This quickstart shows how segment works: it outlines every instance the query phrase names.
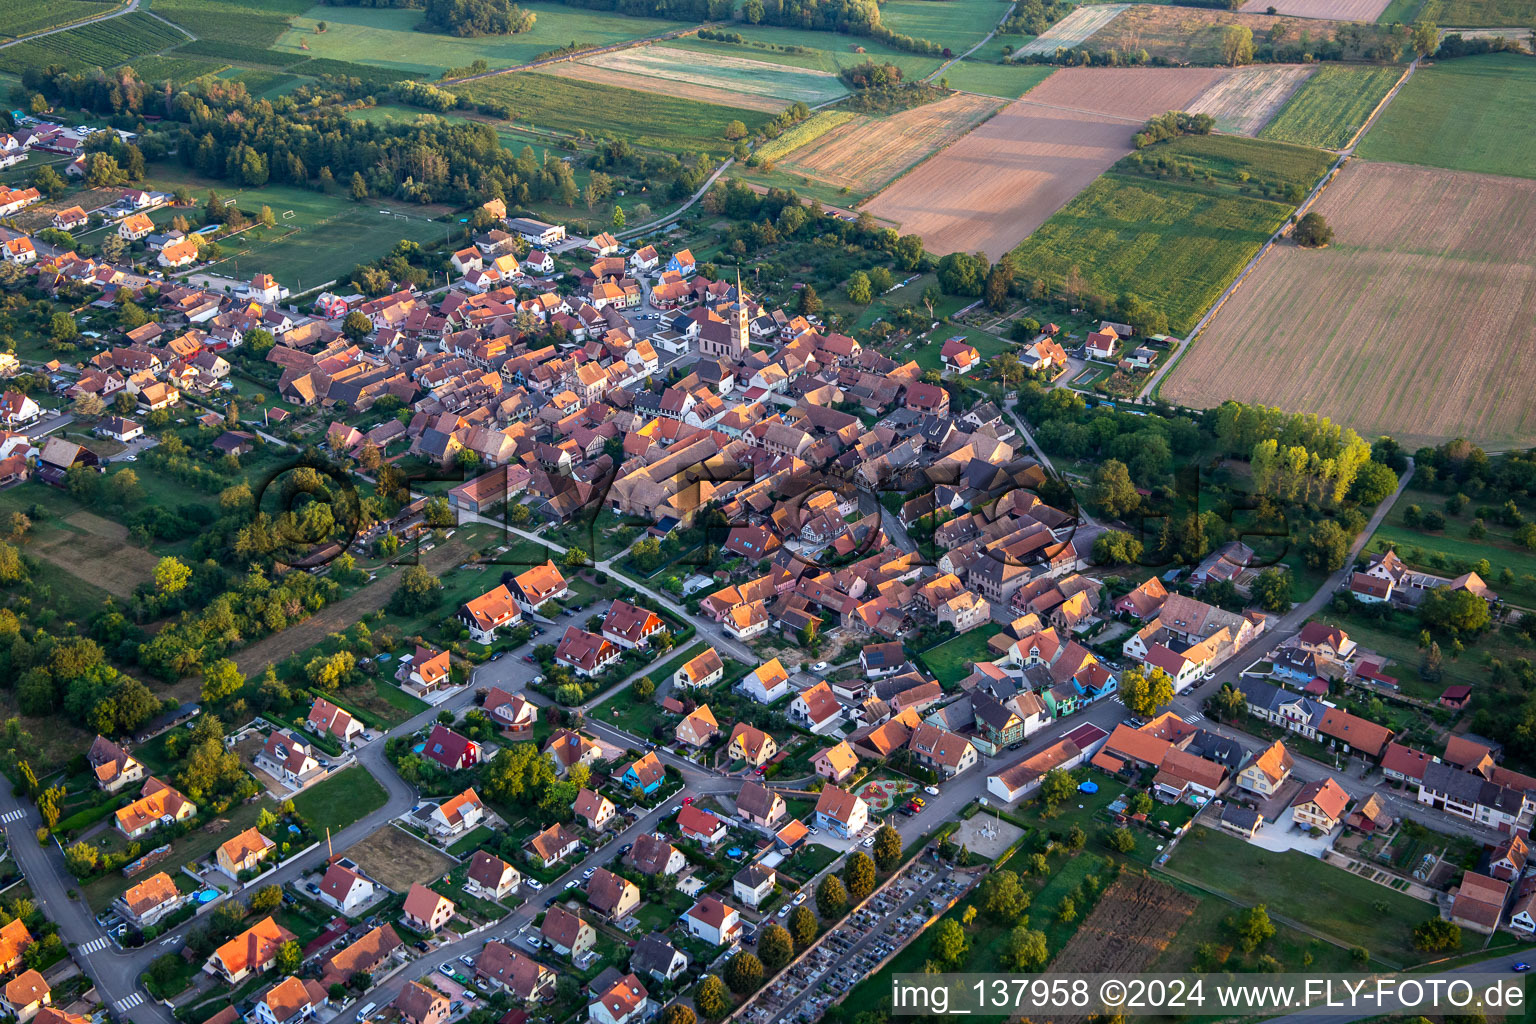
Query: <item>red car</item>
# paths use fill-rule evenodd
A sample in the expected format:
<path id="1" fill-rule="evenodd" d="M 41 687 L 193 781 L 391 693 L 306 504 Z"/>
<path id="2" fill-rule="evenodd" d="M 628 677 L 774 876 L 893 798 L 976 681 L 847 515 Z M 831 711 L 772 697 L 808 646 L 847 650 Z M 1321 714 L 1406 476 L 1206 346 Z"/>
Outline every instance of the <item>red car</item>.
<path id="1" fill-rule="evenodd" d="M 690 796 L 686 797 L 682 800 L 682 804 L 685 806 L 691 805 L 693 802 L 693 798 Z"/>

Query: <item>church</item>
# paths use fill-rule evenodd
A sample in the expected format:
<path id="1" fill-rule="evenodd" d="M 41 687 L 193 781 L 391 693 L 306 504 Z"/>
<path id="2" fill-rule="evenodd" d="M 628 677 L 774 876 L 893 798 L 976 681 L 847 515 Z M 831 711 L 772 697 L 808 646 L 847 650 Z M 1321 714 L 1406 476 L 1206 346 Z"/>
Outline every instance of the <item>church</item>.
<path id="1" fill-rule="evenodd" d="M 724 359 L 732 362 L 739 361 L 747 351 L 750 313 L 742 290 L 739 272 L 736 290 L 736 301 L 729 306 L 727 318 L 723 318 L 713 313 L 699 323 L 699 352 L 703 357 L 711 359 Z"/>

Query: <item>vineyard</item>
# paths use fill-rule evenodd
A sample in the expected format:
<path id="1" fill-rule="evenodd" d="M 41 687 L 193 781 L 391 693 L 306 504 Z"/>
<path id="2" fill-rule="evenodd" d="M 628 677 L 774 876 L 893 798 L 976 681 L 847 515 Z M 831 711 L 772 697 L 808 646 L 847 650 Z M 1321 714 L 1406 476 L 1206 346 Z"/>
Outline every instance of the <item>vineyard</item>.
<path id="1" fill-rule="evenodd" d="M 820 112 L 759 147 L 755 151 L 760 160 L 770 162 L 778 160 L 821 137 L 857 115 L 850 112 L 829 110 Z"/>
<path id="2" fill-rule="evenodd" d="M 6 0 L 3 24 L 0 24 L 0 39 L 20 37 L 112 12 L 117 6 L 111 0 Z"/>
<path id="3" fill-rule="evenodd" d="M 186 42 L 187 38 L 181 31 L 142 12 L 133 13 L 17 44 L 0 51 L 0 70 L 17 73 L 58 63 L 71 71 L 95 67 L 108 68 Z"/>

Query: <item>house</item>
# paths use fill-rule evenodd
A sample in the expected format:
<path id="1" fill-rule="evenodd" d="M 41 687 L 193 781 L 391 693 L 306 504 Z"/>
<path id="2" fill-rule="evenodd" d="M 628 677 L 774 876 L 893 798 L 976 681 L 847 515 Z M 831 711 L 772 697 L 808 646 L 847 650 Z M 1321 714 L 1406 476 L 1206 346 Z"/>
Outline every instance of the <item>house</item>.
<path id="1" fill-rule="evenodd" d="M 789 707 L 789 719 L 815 732 L 823 732 L 836 726 L 842 720 L 842 707 L 826 680 L 821 680 L 795 696 Z"/>
<path id="2" fill-rule="evenodd" d="M 1469 871 L 1464 873 L 1461 883 L 1453 902 L 1449 916 L 1452 922 L 1483 934 L 1490 934 L 1496 931 L 1502 918 L 1505 904 L 1509 898 L 1510 883 L 1479 873 Z"/>
<path id="3" fill-rule="evenodd" d="M 788 674 L 777 657 L 757 667 L 744 677 L 738 685 L 742 693 L 761 704 L 770 705 L 785 696 L 789 691 Z"/>
<path id="4" fill-rule="evenodd" d="M 493 940 L 486 943 L 475 961 L 475 978 L 486 985 L 506 991 L 517 1000 L 526 1003 L 542 999 L 553 994 L 557 979 L 555 972 L 502 942 Z"/>
<path id="5" fill-rule="evenodd" d="M 52 227 L 64 231 L 71 231 L 88 223 L 90 217 L 80 206 L 76 205 L 56 212 L 52 218 Z"/>
<path id="6" fill-rule="evenodd" d="M 581 844 L 580 837 L 559 824 L 553 824 L 525 842 L 524 848 L 528 853 L 530 860 L 547 869 L 574 852 Z"/>
<path id="7" fill-rule="evenodd" d="M 601 757 L 602 749 L 599 744 L 589 738 L 569 729 L 561 729 L 553 733 L 543 748 L 543 753 L 553 761 L 557 775 L 564 776 L 569 768 L 578 763 L 590 766 L 596 763 Z"/>
<path id="8" fill-rule="evenodd" d="M 7 240 L 0 252 L 0 256 L 7 262 L 18 266 L 33 263 L 37 257 L 37 252 L 34 244 L 30 238 L 23 236 Z"/>
<path id="9" fill-rule="evenodd" d="M 449 899 L 418 883 L 413 883 L 404 901 L 402 920 L 413 930 L 425 933 L 435 933 L 448 924 L 456 912 L 455 904 Z"/>
<path id="10" fill-rule="evenodd" d="M 1442 758 L 1447 763 L 1463 770 L 1487 776 L 1495 762 L 1493 749 L 1475 740 L 1453 734 L 1447 737 L 1446 745 Z"/>
<path id="11" fill-rule="evenodd" d="M 137 839 L 163 824 L 185 820 L 194 816 L 197 811 L 196 805 L 175 789 L 157 778 L 150 777 L 142 789 L 140 798 L 127 806 L 116 811 L 115 822 L 119 832 L 131 839 Z"/>
<path id="12" fill-rule="evenodd" d="M 229 877 L 237 880 L 242 872 L 254 870 L 276 846 L 274 842 L 252 826 L 219 846 L 214 859 L 219 869 Z"/>
<path id="13" fill-rule="evenodd" d="M 477 850 L 471 859 L 464 888 L 472 894 L 491 900 L 500 900 L 518 888 L 522 882 L 520 872 L 509 863 L 484 850 Z"/>
<path id="14" fill-rule="evenodd" d="M 690 249 L 684 249 L 671 256 L 663 269 L 663 274 L 670 273 L 680 274 L 685 276 L 693 273 L 696 268 L 696 261 Z"/>
<path id="15" fill-rule="evenodd" d="M 1325 712 L 1317 728 L 1319 735 L 1328 737 L 1342 745 L 1344 753 L 1348 754 L 1352 751 L 1363 757 L 1378 759 L 1382 756 L 1392 735 L 1390 729 L 1337 708 L 1329 707 Z"/>
<path id="16" fill-rule="evenodd" d="M 316 697 L 306 718 L 306 727 L 317 733 L 330 736 L 341 741 L 345 745 L 350 745 L 364 734 L 365 728 L 362 722 L 322 697 Z"/>
<path id="17" fill-rule="evenodd" d="M 5 983 L 0 1006 L 20 1024 L 32 1020 L 43 1007 L 51 1005 L 51 989 L 41 974 L 34 969 L 27 969 Z"/>
<path id="18" fill-rule="evenodd" d="M 300 979 L 294 976 L 289 976 L 268 989 L 257 998 L 249 1022 L 253 1024 L 296 1024 L 311 1019 L 319 1008 L 329 1005 L 329 998 L 326 989 L 313 979 Z"/>
<path id="19" fill-rule="evenodd" d="M 169 242 L 163 246 L 158 254 L 157 261 L 161 267 L 173 269 L 189 265 L 197 261 L 200 249 L 198 237 L 185 237 Z"/>
<path id="20" fill-rule="evenodd" d="M 858 766 L 858 759 L 848 742 L 844 740 L 819 752 L 813 760 L 813 768 L 817 775 L 832 782 L 841 782 L 855 772 Z"/>
<path id="21" fill-rule="evenodd" d="M 1229 802 L 1223 807 L 1220 822 L 1221 828 L 1247 839 L 1252 839 L 1263 824 L 1263 817 L 1260 812 L 1235 802 Z"/>
<path id="22" fill-rule="evenodd" d="M 624 857 L 624 862 L 649 877 L 675 875 L 687 866 L 687 859 L 670 842 L 651 833 L 643 833 L 635 839 L 632 849 Z"/>
<path id="23" fill-rule="evenodd" d="M 532 244 L 546 249 L 566 239 L 566 228 L 562 225 L 554 225 L 531 218 L 512 218 L 507 221 L 507 229 Z"/>
<path id="24" fill-rule="evenodd" d="M 664 768 L 655 752 L 648 752 L 625 766 L 616 779 L 619 785 L 631 791 L 638 789 L 642 794 L 649 795 L 659 788 L 665 776 Z"/>
<path id="25" fill-rule="evenodd" d="M 113 907 L 123 918 L 141 929 L 148 927 L 177 910 L 185 902 L 173 880 L 166 872 L 162 871 L 131 887 L 113 903 Z"/>
<path id="26" fill-rule="evenodd" d="M 41 414 L 41 409 L 37 402 L 21 392 L 9 390 L 0 395 L 0 424 L 8 428 L 18 427 L 36 420 Z"/>
<path id="27" fill-rule="evenodd" d="M 534 567 L 516 576 L 511 583 L 511 591 L 517 603 L 523 611 L 531 613 L 547 601 L 565 597 L 569 592 L 569 585 L 551 559 L 542 565 Z"/>
<path id="28" fill-rule="evenodd" d="M 274 730 L 267 738 L 263 746 L 254 759 L 255 766 L 290 787 L 302 786 L 323 773 L 311 747 L 291 732 Z"/>
<path id="29" fill-rule="evenodd" d="M 706 747 L 720 734 L 721 730 L 715 717 L 707 704 L 700 705 L 684 717 L 674 728 L 674 739 L 680 744 L 696 748 Z"/>
<path id="30" fill-rule="evenodd" d="M 631 973 L 602 987 L 588 1007 L 588 1017 L 592 1024 L 638 1024 L 651 1016 L 653 1008 L 646 989 L 635 974 Z"/>
<path id="31" fill-rule="evenodd" d="M 471 787 L 451 798 L 441 801 L 431 812 L 429 820 L 433 833 L 439 836 L 457 835 L 477 827 L 485 817 L 485 808 L 476 791 Z"/>
<path id="32" fill-rule="evenodd" d="M 1389 832 L 1395 822 L 1387 812 L 1385 803 L 1380 794 L 1372 793 L 1365 801 L 1350 812 L 1345 820 L 1346 827 L 1368 834 Z"/>
<path id="33" fill-rule="evenodd" d="M 357 872 L 338 863 L 330 866 L 319 883 L 320 891 L 316 898 L 345 914 L 349 914 L 372 898 L 375 888 L 373 882 Z"/>
<path id="34" fill-rule="evenodd" d="M 685 915 L 685 922 L 690 935 L 717 946 L 730 944 L 738 939 L 741 928 L 741 919 L 738 911 L 713 896 L 706 896 L 697 902 Z"/>
<path id="35" fill-rule="evenodd" d="M 452 685 L 451 659 L 448 651 L 424 647 L 417 645 L 410 659 L 403 664 L 397 672 L 397 677 L 408 691 L 420 698 Z"/>
<path id="36" fill-rule="evenodd" d="M 631 970 L 648 975 L 663 983 L 672 981 L 681 976 L 690 963 L 687 955 L 678 950 L 663 936 L 653 932 L 644 936 L 635 944 L 628 963 Z"/>
<path id="37" fill-rule="evenodd" d="M 711 647 L 688 661 L 674 673 L 673 682 L 674 687 L 681 689 L 710 686 L 721 679 L 724 673 L 723 661 L 715 648 Z"/>
<path id="38" fill-rule="evenodd" d="M 392 1004 L 398 1012 L 401 1020 L 407 1024 L 442 1024 L 451 1015 L 450 1001 L 446 995 L 418 981 L 411 981 L 406 983 Z"/>
<path id="39" fill-rule="evenodd" d="M 733 892 L 738 899 L 748 906 L 756 909 L 771 896 L 777 885 L 777 876 L 774 870 L 759 863 L 755 862 L 748 865 L 733 878 Z"/>
<path id="40" fill-rule="evenodd" d="M 1422 782 L 1426 765 L 1437 759 L 1430 755 L 1394 741 L 1389 743 L 1381 759 L 1380 765 L 1384 776 L 1394 781 L 1408 783 L 1416 787 Z"/>
<path id="41" fill-rule="evenodd" d="M 737 814 L 748 823 L 773 830 L 787 813 L 787 805 L 778 793 L 755 781 L 744 782 L 735 800 Z"/>
<path id="42" fill-rule="evenodd" d="M 582 788 L 577 795 L 574 807 L 575 816 L 584 821 L 588 828 L 598 831 L 606 827 L 616 816 L 616 808 L 612 801 L 589 788 Z"/>
<path id="43" fill-rule="evenodd" d="M 221 978 L 228 984 L 235 985 L 251 974 L 267 970 L 275 961 L 279 949 L 283 944 L 296 939 L 295 935 L 279 925 L 270 915 L 217 948 L 204 964 L 205 973 Z"/>
<path id="44" fill-rule="evenodd" d="M 1293 820 L 1301 827 L 1317 829 L 1325 834 L 1331 832 L 1343 819 L 1352 798 L 1332 777 L 1307 784 L 1292 801 L 1291 806 Z"/>
<path id="45" fill-rule="evenodd" d="M 602 630 L 602 636 L 623 649 L 632 649 L 647 646 L 650 637 L 664 629 L 664 622 L 655 612 L 621 600 L 615 600 L 604 619 Z"/>
<path id="46" fill-rule="evenodd" d="M 127 241 L 134 241 L 146 237 L 154 231 L 155 225 L 148 215 L 143 213 L 135 213 L 121 220 L 118 227 L 118 236 Z"/>
<path id="47" fill-rule="evenodd" d="M 923 721 L 913 732 L 907 746 L 919 764 L 946 779 L 953 778 L 975 766 L 978 762 L 979 756 L 974 746 L 962 736 Z"/>
<path id="48" fill-rule="evenodd" d="M 144 766 L 123 748 L 116 743 L 98 734 L 89 749 L 87 760 L 95 776 L 98 787 L 107 792 L 114 793 L 127 786 L 141 781 L 144 775 Z"/>
<path id="49" fill-rule="evenodd" d="M 1520 876 L 1529 858 L 1530 848 L 1525 836 L 1516 834 L 1511 836 L 1493 850 L 1490 856 L 1490 874 L 1494 877 L 1507 881 L 1512 881 Z"/>
<path id="50" fill-rule="evenodd" d="M 480 755 L 479 745 L 441 724 L 436 724 L 424 744 L 423 754 L 451 771 L 469 768 L 479 763 Z"/>
<path id="51" fill-rule="evenodd" d="M 100 436 L 107 437 L 122 443 L 126 443 L 143 435 L 144 431 L 143 425 L 134 420 L 119 416 L 112 416 L 104 419 L 94 428 L 94 432 Z"/>
<path id="52" fill-rule="evenodd" d="M 871 679 L 879 679 L 899 672 L 906 665 L 906 657 L 903 644 L 899 641 L 890 641 L 864 646 L 860 652 L 860 662 L 864 677 Z"/>
<path id="53" fill-rule="evenodd" d="M 1101 328 L 1088 336 L 1084 346 L 1085 353 L 1088 358 L 1108 361 L 1112 360 L 1119 347 L 1120 341 L 1119 335 L 1114 331 Z"/>
<path id="54" fill-rule="evenodd" d="M 356 975 L 364 973 L 376 975 L 404 945 L 391 925 L 385 924 L 374 928 L 355 941 L 322 961 L 322 985 L 346 984 Z"/>
<path id="55" fill-rule="evenodd" d="M 520 694 L 513 694 L 493 686 L 488 692 L 482 706 L 485 711 L 504 733 L 514 734 L 527 731 L 537 724 L 539 716 L 538 706 L 527 700 Z"/>
<path id="56" fill-rule="evenodd" d="M 640 891 L 633 882 L 604 868 L 597 868 L 585 886 L 589 906 L 610 921 L 617 922 L 627 917 L 637 909 L 641 901 Z"/>
<path id="57" fill-rule="evenodd" d="M 464 604 L 459 609 L 459 617 L 469 630 L 471 638 L 477 643 L 486 644 L 493 642 L 496 630 L 503 627 L 517 626 L 522 620 L 522 609 L 507 585 L 500 585 Z"/>
<path id="58" fill-rule="evenodd" d="M 1418 802 L 1483 826 L 1507 833 L 1529 825 L 1531 813 L 1536 807 L 1530 791 L 1501 785 L 1475 772 L 1463 771 L 1453 765 L 1432 761 L 1426 765 L 1419 787 Z"/>
<path id="59" fill-rule="evenodd" d="M 1459 684 L 1446 687 L 1437 700 L 1440 705 L 1457 711 L 1464 710 L 1470 701 L 1472 690 L 1470 686 Z"/>
<path id="60" fill-rule="evenodd" d="M 706 846 L 713 846 L 726 839 L 727 831 L 725 823 L 718 817 L 712 813 L 692 804 L 684 804 L 677 814 L 677 825 L 682 838 L 695 841 Z"/>
<path id="61" fill-rule="evenodd" d="M 569 666 L 576 675 L 585 678 L 592 678 L 601 674 L 618 661 L 622 653 L 620 647 L 608 640 L 605 636 L 591 633 L 576 626 L 568 626 L 556 648 L 555 657 L 557 662 Z"/>
<path id="62" fill-rule="evenodd" d="M 1237 774 L 1236 784 L 1239 788 L 1266 797 L 1274 794 L 1294 768 L 1294 759 L 1281 741 L 1275 741 Z"/>
<path id="63" fill-rule="evenodd" d="M 550 908 L 541 927 L 541 937 L 559 955 L 574 959 L 589 951 L 596 942 L 596 932 L 593 926 L 562 906 L 557 905 Z"/>
<path id="64" fill-rule="evenodd" d="M 955 373 L 964 373 L 975 369 L 981 362 L 979 351 L 962 336 L 948 338 L 942 345 L 940 356 L 944 370 Z"/>
<path id="65" fill-rule="evenodd" d="M 34 940 L 24 923 L 19 919 L 15 919 L 0 927 L 0 973 L 12 971 L 21 964 L 24 951 Z"/>
<path id="66" fill-rule="evenodd" d="M 847 840 L 861 834 L 868 822 L 868 806 L 860 797 L 832 785 L 826 785 L 820 794 L 815 810 L 815 822 L 819 827 L 828 829 Z"/>
<path id="67" fill-rule="evenodd" d="M 748 724 L 739 722 L 733 727 L 727 748 L 727 756 L 733 760 L 742 760 L 751 766 L 758 767 L 765 765 L 777 755 L 777 744 L 771 735 Z"/>

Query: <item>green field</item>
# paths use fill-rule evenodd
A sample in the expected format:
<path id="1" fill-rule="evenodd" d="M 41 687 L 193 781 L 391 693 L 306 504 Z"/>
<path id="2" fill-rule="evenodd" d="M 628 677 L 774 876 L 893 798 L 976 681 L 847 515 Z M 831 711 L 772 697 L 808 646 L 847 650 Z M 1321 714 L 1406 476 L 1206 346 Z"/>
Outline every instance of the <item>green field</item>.
<path id="1" fill-rule="evenodd" d="M 179 87 L 199 77 L 225 70 L 227 65 L 217 61 L 186 57 L 153 55 L 133 60 L 131 65 L 137 77 L 143 82 L 155 84 L 168 80 L 174 85 Z"/>
<path id="2" fill-rule="evenodd" d="M 231 73 L 218 76 L 244 84 L 249 94 L 259 97 L 271 97 L 286 94 L 304 83 L 312 80 L 289 74 L 263 69 L 238 69 Z"/>
<path id="3" fill-rule="evenodd" d="M 414 31 L 424 15 L 417 9 L 317 6 L 305 10 L 275 42 L 276 49 L 322 58 L 331 58 L 435 76 L 450 68 L 466 66 L 481 58 L 495 69 L 529 62 L 541 53 L 576 42 L 587 44 L 608 44 L 659 34 L 686 26 L 681 22 L 585 10 L 534 0 L 519 5 L 537 15 L 533 30 L 510 36 L 459 37 Z M 329 24 L 326 33 L 315 34 L 315 24 L 323 20 Z M 300 51 L 301 40 L 309 49 Z"/>
<path id="4" fill-rule="evenodd" d="M 433 118 L 454 123 L 465 123 L 467 119 L 457 114 L 430 112 L 417 108 L 396 104 L 382 103 L 376 106 L 363 108 L 350 112 L 350 117 L 371 122 L 398 126 L 403 125 L 412 125 L 420 118 Z"/>
<path id="5" fill-rule="evenodd" d="M 887 0 L 879 8 L 881 21 L 886 27 L 897 33 L 938 43 L 958 55 L 981 41 L 1013 6 L 1000 0 Z"/>
<path id="6" fill-rule="evenodd" d="M 200 41 L 238 43 L 249 48 L 260 49 L 270 47 L 287 28 L 290 18 L 307 10 L 310 5 L 304 0 L 154 0 L 154 13 L 182 26 Z"/>
<path id="7" fill-rule="evenodd" d="M 1327 64 L 1318 69 L 1287 102 L 1272 121 L 1259 134 L 1260 138 L 1330 149 L 1339 149 L 1345 146 L 1364 123 L 1367 117 L 1401 75 L 1401 70 L 1391 67 L 1363 67 Z"/>
<path id="8" fill-rule="evenodd" d="M 736 25 L 731 30 L 748 40 L 745 44 L 712 41 L 689 37 L 668 41 L 671 46 L 726 54 L 790 66 L 820 70 L 834 73 L 870 60 L 895 64 L 907 79 L 922 77 L 937 69 L 943 62 L 940 58 L 915 55 L 894 48 L 873 39 L 791 28 Z"/>
<path id="9" fill-rule="evenodd" d="M 360 765 L 355 765 L 306 790 L 294 799 L 295 808 L 317 835 L 323 835 L 327 829 L 337 831 L 383 806 L 387 799 L 386 790 Z"/>
<path id="10" fill-rule="evenodd" d="M 1368 159 L 1528 178 L 1536 177 L 1536 138 L 1528 129 L 1536 115 L 1536 61 L 1520 55 L 1493 54 L 1441 62 L 1417 71 L 1382 114 L 1358 148 L 1359 155 Z"/>
<path id="11" fill-rule="evenodd" d="M 1426 0 L 1391 0 L 1376 20 L 1377 24 L 1387 25 L 1396 24 L 1410 25 L 1416 22 Z"/>
<path id="12" fill-rule="evenodd" d="M 731 146 L 723 136 L 731 120 L 740 120 L 753 132 L 770 118 L 763 113 L 531 73 L 518 73 L 498 76 L 474 82 L 460 91 L 478 100 L 496 99 L 507 103 L 514 112 L 514 120 L 563 131 L 626 138 L 635 144 L 669 152 L 702 151 L 718 154 L 728 152 Z"/>
<path id="13" fill-rule="evenodd" d="M 1529 0 L 1440 0 L 1435 5 L 1435 20 L 1438 25 L 1461 28 L 1484 27 L 1531 27 L 1536 15 Z"/>
<path id="14" fill-rule="evenodd" d="M 961 60 L 951 67 L 940 77 L 948 82 L 949 88 L 1009 99 L 1016 99 L 1028 92 L 1050 75 L 1055 69 L 1048 65 L 1018 65 Z"/>
<path id="15" fill-rule="evenodd" d="M 5 6 L 3 23 L 0 23 L 0 39 L 16 38 L 109 13 L 121 5 L 115 0 L 8 0 Z"/>
<path id="16" fill-rule="evenodd" d="M 1186 137 L 1142 152 L 1144 161 L 1165 156 L 1195 170 L 1195 177 L 1161 178 L 1135 172 L 1129 158 L 1099 178 L 1010 253 L 1008 257 L 1023 280 L 1043 279 L 1057 288 L 1075 267 L 1088 289 L 1108 296 L 1135 295 L 1167 314 L 1170 332 L 1186 334 L 1294 208 L 1294 204 L 1258 197 L 1262 189 L 1310 188 L 1330 163 L 1327 153 L 1230 136 Z M 1236 183 L 1239 174 L 1251 176 L 1244 184 Z M 1215 180 L 1202 180 L 1208 170 Z"/>
<path id="17" fill-rule="evenodd" d="M 0 70 L 19 72 L 58 63 L 72 72 L 92 67 L 108 68 L 187 42 L 187 37 L 176 28 L 136 10 L 126 15 L 20 43 L 0 50 Z"/>
<path id="18" fill-rule="evenodd" d="M 969 631 L 921 654 L 920 659 L 938 681 L 947 686 L 955 684 L 970 674 L 974 662 L 987 659 L 989 639 L 1002 630 L 997 623 L 988 623 Z"/>

